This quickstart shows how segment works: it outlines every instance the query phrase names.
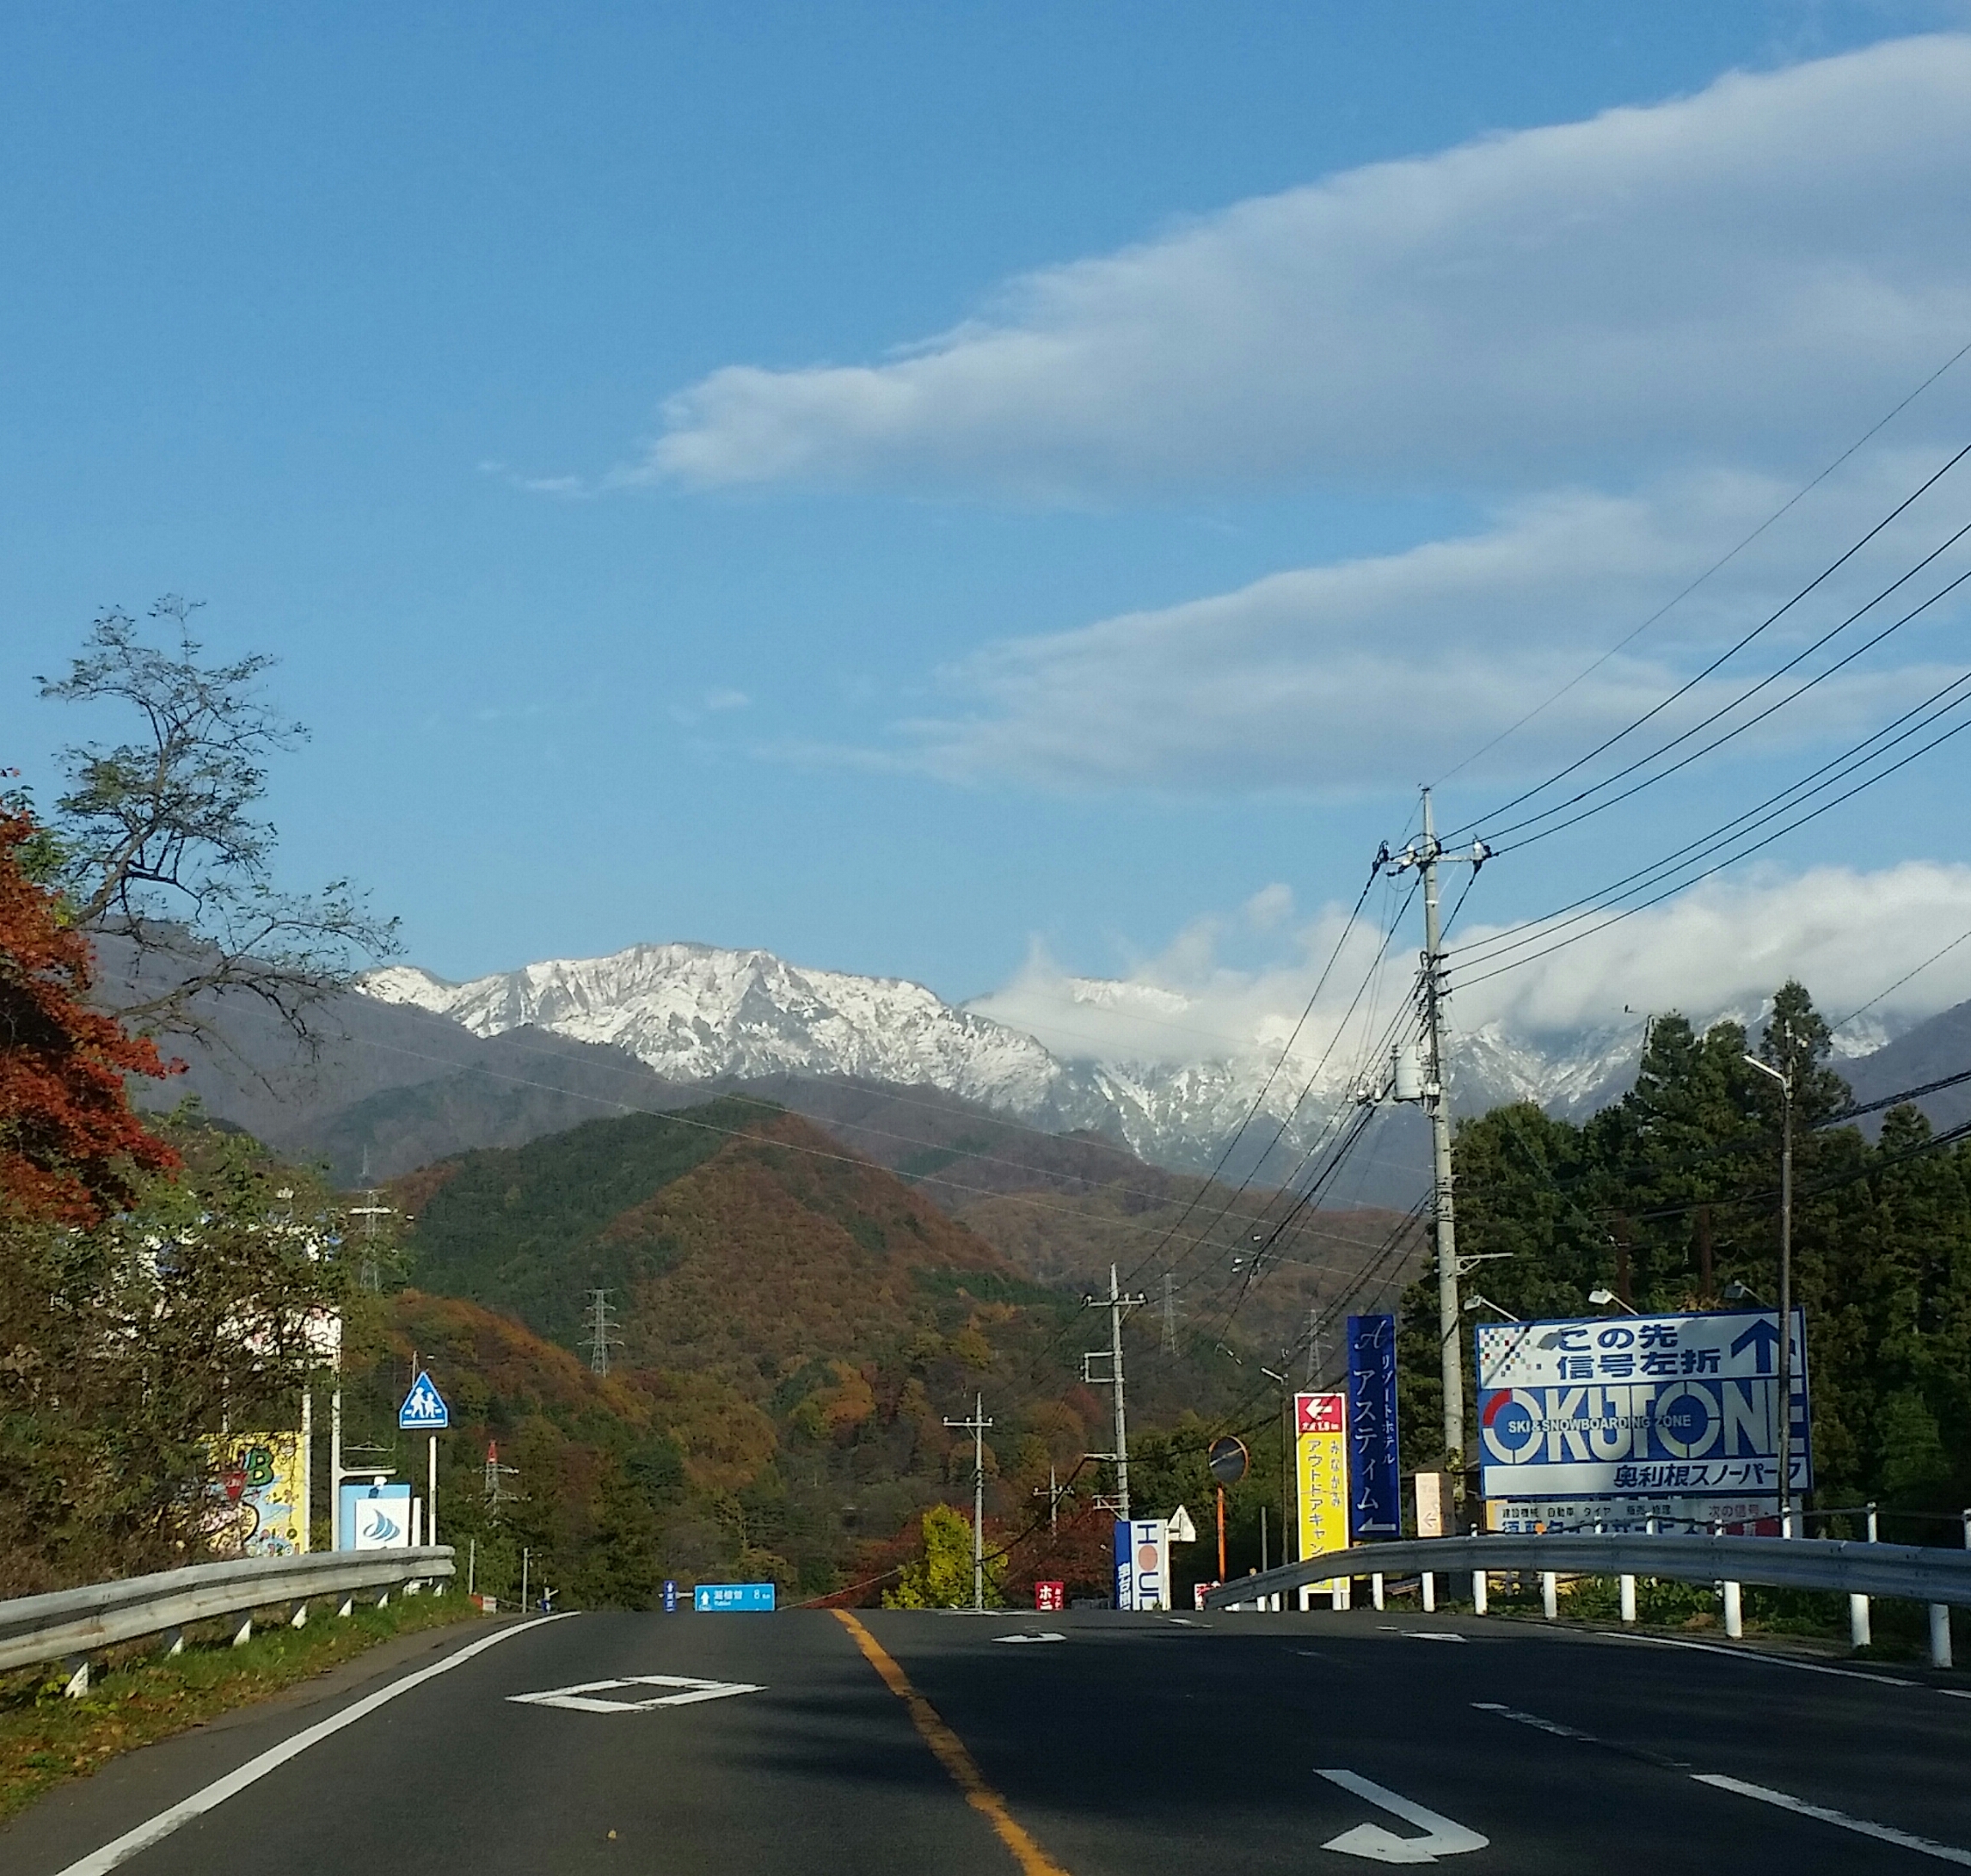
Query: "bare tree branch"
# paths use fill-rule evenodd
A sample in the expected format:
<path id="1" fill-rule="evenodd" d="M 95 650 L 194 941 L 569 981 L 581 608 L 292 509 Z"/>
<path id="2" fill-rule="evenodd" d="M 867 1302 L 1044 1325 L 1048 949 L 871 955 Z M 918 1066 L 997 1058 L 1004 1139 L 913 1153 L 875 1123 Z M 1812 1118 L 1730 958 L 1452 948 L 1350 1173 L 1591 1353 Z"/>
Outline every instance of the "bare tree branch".
<path id="1" fill-rule="evenodd" d="M 396 921 L 377 917 L 346 880 L 305 896 L 278 890 L 271 875 L 277 831 L 255 812 L 266 793 L 267 758 L 306 739 L 305 726 L 283 719 L 259 694 L 259 680 L 274 661 L 264 653 L 211 665 L 190 627 L 200 604 L 168 594 L 149 610 L 175 644 L 150 645 L 130 615 L 114 610 L 99 616 L 66 677 L 40 679 L 43 696 L 60 702 L 123 704 L 141 726 L 129 742 L 75 744 L 61 754 L 71 787 L 56 804 L 60 881 L 83 930 L 121 941 L 132 951 L 132 993 L 120 1013 L 144 1030 L 222 1042 L 210 1014 L 213 998 L 244 994 L 273 1009 L 301 1043 L 312 1046 L 311 1012 L 323 999 L 348 986 L 358 970 L 396 951 Z"/>

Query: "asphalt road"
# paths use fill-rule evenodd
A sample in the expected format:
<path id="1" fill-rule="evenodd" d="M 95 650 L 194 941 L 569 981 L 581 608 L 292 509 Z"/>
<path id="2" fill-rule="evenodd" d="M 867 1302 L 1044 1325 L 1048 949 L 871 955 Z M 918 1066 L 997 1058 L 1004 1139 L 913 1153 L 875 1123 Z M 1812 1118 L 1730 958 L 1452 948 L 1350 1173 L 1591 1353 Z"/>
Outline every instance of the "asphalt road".
<path id="1" fill-rule="evenodd" d="M 370 1668 L 326 1693 L 138 1753 L 46 1799 L 0 1836 L 6 1876 L 77 1876 L 109 1867 L 103 1848 L 425 1668 L 442 1669 L 304 1747 L 114 1866 L 145 1876 L 392 1872 L 397 1876 L 585 1876 L 587 1872 L 951 1872 L 953 1876 L 1112 1876 L 1337 1871 L 1428 1861 L 1479 1873 L 1913 1871 L 1971 1864 L 1971 1701 L 1921 1669 L 1819 1671 L 1747 1654 L 1517 1623 L 1352 1614 L 970 1617 L 870 1613 L 861 1634 L 833 1615 L 586 1615 L 457 1637 Z M 694 1679 L 756 1689 L 640 1708 L 693 1691 Z"/>

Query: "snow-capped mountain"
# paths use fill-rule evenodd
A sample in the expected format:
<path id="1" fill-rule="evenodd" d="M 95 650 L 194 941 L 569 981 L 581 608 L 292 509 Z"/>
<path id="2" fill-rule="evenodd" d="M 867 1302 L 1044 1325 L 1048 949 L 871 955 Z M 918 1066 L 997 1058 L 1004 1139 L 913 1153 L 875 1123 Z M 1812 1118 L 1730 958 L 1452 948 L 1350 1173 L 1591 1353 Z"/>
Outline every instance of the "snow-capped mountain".
<path id="1" fill-rule="evenodd" d="M 949 1004 L 916 983 L 798 967 L 769 953 L 676 943 L 636 947 L 604 958 L 546 961 L 457 984 L 411 966 L 384 969 L 365 980 L 369 996 L 446 1015 L 482 1037 L 531 1025 L 576 1039 L 620 1046 L 671 1081 L 721 1082 L 784 1075 L 850 1077 L 895 1085 L 930 1085 L 1053 1130 L 1091 1129 L 1119 1139 L 1143 1158 L 1170 1167 L 1207 1169 L 1254 1109 L 1272 1119 L 1250 1136 L 1262 1147 L 1279 1131 L 1280 1153 L 1299 1158 L 1356 1094 L 1366 1065 L 1348 1051 L 1304 1044 L 1282 1062 L 1280 1025 L 1263 1022 L 1247 1045 L 1213 1058 L 1203 1036 L 1198 1061 L 1134 1060 L 1073 1055 L 976 1010 Z M 1570 1036 L 1527 1039 L 1489 1025 L 1454 1039 L 1453 1098 L 1468 1111 L 1516 1098 L 1581 1113 L 1614 1096 L 1633 1074 L 1644 1034 L 1642 1021 Z M 1093 1012 L 1145 1011 L 1179 1024 L 1188 1006 L 1181 994 L 1154 986 L 1078 979 L 1069 986 L 1073 1002 Z"/>

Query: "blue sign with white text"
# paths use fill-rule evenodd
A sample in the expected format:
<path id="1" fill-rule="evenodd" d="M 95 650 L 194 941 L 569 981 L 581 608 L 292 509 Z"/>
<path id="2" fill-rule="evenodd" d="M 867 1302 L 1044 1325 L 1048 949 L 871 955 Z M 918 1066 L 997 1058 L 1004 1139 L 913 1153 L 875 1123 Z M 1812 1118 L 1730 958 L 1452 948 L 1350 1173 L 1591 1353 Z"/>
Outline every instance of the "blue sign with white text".
<path id="1" fill-rule="evenodd" d="M 421 1370 L 400 1408 L 398 1423 L 401 1430 L 435 1432 L 448 1429 L 449 1413 L 447 1406 L 426 1372 Z"/>
<path id="2" fill-rule="evenodd" d="M 1351 1315 L 1348 1319 L 1350 1527 L 1353 1538 L 1401 1536 L 1402 1528 L 1397 1377 L 1397 1322 L 1392 1314 Z"/>
<path id="3" fill-rule="evenodd" d="M 1487 1499 L 1580 1499 L 1673 1493 L 1685 1499 L 1728 1497 L 1776 1503 L 1778 1493 L 1778 1324 L 1775 1312 L 1750 1309 L 1665 1315 L 1630 1315 L 1553 1321 L 1487 1323 L 1476 1329 L 1477 1398 L 1483 1493 Z M 1799 1493 L 1813 1481 L 1804 1314 L 1793 1311 L 1789 1413 L 1791 1487 Z"/>
<path id="4" fill-rule="evenodd" d="M 664 1613 L 675 1613 L 678 1606 L 678 1585 L 675 1579 L 665 1579 L 661 1585 L 662 1607 Z"/>
<path id="5" fill-rule="evenodd" d="M 775 1609 L 776 1586 L 772 1582 L 750 1584 L 697 1585 L 693 1593 L 693 1606 L 696 1612 L 772 1612 Z"/>

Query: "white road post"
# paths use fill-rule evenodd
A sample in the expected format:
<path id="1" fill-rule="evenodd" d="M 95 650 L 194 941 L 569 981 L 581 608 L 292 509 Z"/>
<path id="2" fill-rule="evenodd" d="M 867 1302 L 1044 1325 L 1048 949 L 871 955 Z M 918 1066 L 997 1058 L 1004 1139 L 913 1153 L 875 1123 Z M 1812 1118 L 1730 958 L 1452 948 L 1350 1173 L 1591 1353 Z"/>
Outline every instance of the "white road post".
<path id="1" fill-rule="evenodd" d="M 1871 1646 L 1872 1639 L 1870 1600 L 1866 1594 L 1850 1593 L 1849 1600 L 1851 1647 L 1857 1650 Z M 1867 1507 L 1866 1540 L 1871 1543 L 1878 1542 L 1878 1517 L 1876 1505 L 1871 1502 Z"/>
<path id="2" fill-rule="evenodd" d="M 427 1474 L 427 1509 L 426 1521 L 425 1542 L 429 1547 L 439 1544 L 438 1528 L 438 1465 L 437 1437 L 434 1432 L 429 1436 Z"/>
<path id="3" fill-rule="evenodd" d="M 338 1385 L 331 1394 L 330 1456 L 330 1533 L 332 1551 L 342 1548 L 342 1535 L 341 1526 L 341 1488 L 342 1481 L 342 1400 L 341 1389 Z"/>
<path id="4" fill-rule="evenodd" d="M 1551 1571 L 1541 1572 L 1543 1612 L 1545 1619 L 1550 1621 L 1557 1619 L 1557 1574 Z"/>
<path id="5" fill-rule="evenodd" d="M 1378 1572 L 1372 1574 L 1372 1603 L 1375 1611 L 1383 1612 L 1385 1609 L 1385 1574 Z"/>
<path id="6" fill-rule="evenodd" d="M 1489 1583 L 1487 1572 L 1480 1570 L 1472 1572 L 1472 1592 L 1475 1614 L 1482 1616 L 1489 1613 Z"/>
<path id="7" fill-rule="evenodd" d="M 1727 1580 L 1722 1585 L 1724 1629 L 1728 1637 L 1736 1640 L 1742 1638 L 1742 1616 L 1741 1585 L 1738 1582 Z"/>
<path id="8" fill-rule="evenodd" d="M 1620 1621 L 1625 1624 L 1634 1624 L 1636 1621 L 1636 1579 L 1633 1574 L 1623 1574 L 1619 1578 Z"/>
<path id="9" fill-rule="evenodd" d="M 1949 1604 L 1933 1603 L 1928 1605 L 1930 1664 L 1934 1668 L 1949 1669 L 1953 1666 L 1952 1641 L 1950 1626 L 1950 1609 Z"/>
<path id="10" fill-rule="evenodd" d="M 304 1387 L 301 1392 L 300 1413 L 299 1465 L 298 1548 L 303 1554 L 311 1552 L 313 1423 L 311 1389 Z"/>
<path id="11" fill-rule="evenodd" d="M 1434 1613 L 1435 1606 L 1434 1581 L 1434 1573 L 1426 1572 L 1421 1573 L 1421 1581 L 1422 1609 L 1425 1613 Z"/>

